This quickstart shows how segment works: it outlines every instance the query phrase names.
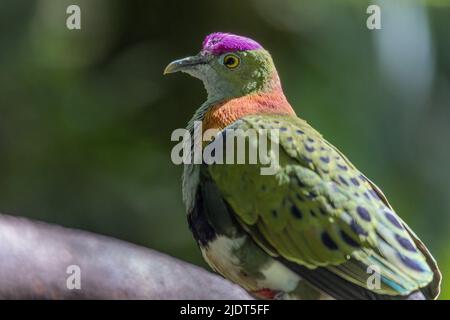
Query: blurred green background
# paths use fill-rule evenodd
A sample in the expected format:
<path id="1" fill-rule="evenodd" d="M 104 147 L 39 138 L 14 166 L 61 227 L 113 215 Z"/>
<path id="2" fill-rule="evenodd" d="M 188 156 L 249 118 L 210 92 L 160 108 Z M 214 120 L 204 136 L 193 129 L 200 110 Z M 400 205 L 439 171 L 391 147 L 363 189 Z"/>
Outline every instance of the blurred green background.
<path id="1" fill-rule="evenodd" d="M 278 68 L 286 94 L 297 112 L 344 152 L 364 172 L 382 188 L 399 214 L 408 221 L 437 258 L 444 275 L 442 298 L 450 298 L 450 220 L 450 9 L 448 1 L 373 1 L 381 6 L 381 30 L 367 30 L 367 1 L 271 1 L 267 0 L 239 1 L 50 0 L 30 1 L 1 0 L 0 9 L 0 211 L 109 235 L 156 249 L 197 264 L 204 265 L 187 225 L 181 198 L 180 178 L 183 167 L 172 165 L 170 133 L 177 128 L 184 127 L 194 111 L 206 97 L 200 81 L 181 75 L 163 77 L 162 70 L 169 61 L 198 52 L 205 34 L 216 31 L 228 31 L 253 37 L 271 51 Z M 82 12 L 82 30 L 67 30 L 66 25 L 66 9 L 69 4 L 79 4 Z"/>

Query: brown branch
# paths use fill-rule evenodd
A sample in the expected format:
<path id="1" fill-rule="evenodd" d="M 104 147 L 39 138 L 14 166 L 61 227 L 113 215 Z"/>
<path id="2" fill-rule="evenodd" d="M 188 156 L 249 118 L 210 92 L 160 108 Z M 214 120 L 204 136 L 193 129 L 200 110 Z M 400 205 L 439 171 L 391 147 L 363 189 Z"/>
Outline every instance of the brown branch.
<path id="1" fill-rule="evenodd" d="M 224 279 L 201 268 L 176 259 L 161 253 L 119 240 L 103 236 L 12 216 L 0 215 L 0 298 L 7 299 L 166 299 L 251 299 L 245 291 Z M 78 265 L 81 271 L 81 289 L 67 289 L 67 267 L 71 265 Z"/>

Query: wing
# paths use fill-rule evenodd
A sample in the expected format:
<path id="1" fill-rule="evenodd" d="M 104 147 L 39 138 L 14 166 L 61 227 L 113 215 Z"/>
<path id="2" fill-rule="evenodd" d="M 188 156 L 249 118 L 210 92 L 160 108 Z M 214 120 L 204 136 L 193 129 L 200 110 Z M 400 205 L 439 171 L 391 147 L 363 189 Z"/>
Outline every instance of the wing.
<path id="1" fill-rule="evenodd" d="M 372 293 L 391 296 L 405 296 L 427 286 L 434 278 L 440 278 L 431 256 L 421 242 L 397 216 L 378 189 L 339 152 L 303 120 L 294 117 L 270 115 L 257 115 L 244 118 L 225 130 L 214 143 L 227 142 L 231 131 L 236 139 L 245 135 L 250 146 L 260 145 L 262 137 L 267 137 L 267 145 L 272 147 L 267 157 L 260 154 L 260 160 L 270 160 L 277 164 L 275 175 L 261 175 L 261 168 L 266 166 L 259 161 L 255 164 L 211 164 L 206 168 L 241 225 L 264 250 L 307 278 L 320 289 L 338 297 L 354 297 L 346 293 L 349 287 L 362 289 L 361 295 L 367 297 Z M 279 133 L 279 138 L 263 134 L 272 129 Z M 248 135 L 248 129 L 256 129 L 256 136 Z M 231 149 L 225 148 L 225 154 L 229 154 Z M 238 151 L 236 142 L 233 151 Z M 437 291 L 431 289 L 430 294 Z M 278 155 L 274 150 L 280 150 Z"/>

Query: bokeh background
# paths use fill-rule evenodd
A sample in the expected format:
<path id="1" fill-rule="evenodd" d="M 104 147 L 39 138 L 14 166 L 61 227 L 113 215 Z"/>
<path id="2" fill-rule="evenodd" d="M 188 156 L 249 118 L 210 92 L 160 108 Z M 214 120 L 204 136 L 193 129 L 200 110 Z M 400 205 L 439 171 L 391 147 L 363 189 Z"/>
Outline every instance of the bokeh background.
<path id="1" fill-rule="evenodd" d="M 215 31 L 229 31 L 255 38 L 271 51 L 278 68 L 287 96 L 298 113 L 320 131 L 382 188 L 399 214 L 404 217 L 434 253 L 444 274 L 443 298 L 450 298 L 450 7 L 449 1 L 371 1 L 381 6 L 381 30 L 367 30 L 367 1 L 292 0 L 286 1 L 257 0 L 253 1 L 38 0 L 34 1 L 1 0 L 0 5 L 0 211 L 109 235 L 159 250 L 200 265 L 204 264 L 188 229 L 181 199 L 180 179 L 182 168 L 171 163 L 171 131 L 184 125 L 206 97 L 201 82 L 184 75 L 162 76 L 162 69 L 173 59 L 196 53 L 205 35 Z M 69 4 L 78 4 L 82 11 L 82 31 L 71 31 L 66 28 L 66 9 Z"/>

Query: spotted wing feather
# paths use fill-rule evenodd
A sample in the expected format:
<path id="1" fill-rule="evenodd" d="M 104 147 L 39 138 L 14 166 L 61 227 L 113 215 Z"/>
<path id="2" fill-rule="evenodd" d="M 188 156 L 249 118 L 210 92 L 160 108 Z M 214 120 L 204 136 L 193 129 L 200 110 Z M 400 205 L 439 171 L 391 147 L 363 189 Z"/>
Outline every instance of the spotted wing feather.
<path id="1" fill-rule="evenodd" d="M 273 129 L 279 133 L 279 139 L 271 139 L 275 146 L 279 146 L 279 164 L 275 175 L 261 175 L 261 164 L 221 165 L 213 164 L 208 167 L 209 173 L 242 225 L 268 253 L 278 256 L 288 264 L 311 270 L 323 270 L 349 283 L 364 288 L 371 273 L 366 270 L 370 265 L 381 274 L 381 286 L 371 291 L 384 295 L 407 295 L 414 291 L 427 286 L 433 280 L 434 274 L 426 257 L 429 253 L 425 252 L 406 226 L 397 216 L 390 206 L 381 198 L 377 188 L 363 175 L 337 150 L 303 120 L 288 116 L 248 116 L 233 125 L 233 129 L 253 129 L 260 130 Z"/>

